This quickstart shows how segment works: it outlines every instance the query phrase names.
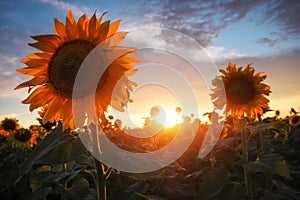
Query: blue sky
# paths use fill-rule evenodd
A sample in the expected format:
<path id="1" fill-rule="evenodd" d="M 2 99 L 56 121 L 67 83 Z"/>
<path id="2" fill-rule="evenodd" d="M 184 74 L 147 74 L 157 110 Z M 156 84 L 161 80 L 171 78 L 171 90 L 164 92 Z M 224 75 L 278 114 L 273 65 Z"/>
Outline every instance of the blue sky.
<path id="1" fill-rule="evenodd" d="M 15 86 L 29 78 L 14 71 L 24 65 L 19 61 L 30 52 L 35 50 L 27 45 L 31 40 L 29 36 L 34 35 L 53 33 L 53 18 L 57 17 L 64 22 L 67 10 L 71 9 L 76 18 L 86 12 L 90 17 L 96 10 L 99 16 L 102 12 L 107 11 L 106 19 L 114 20 L 123 19 L 119 30 L 130 30 L 134 28 L 145 26 L 149 27 L 160 26 L 181 32 L 194 39 L 203 46 L 208 54 L 216 63 L 220 67 L 225 67 L 230 60 L 241 66 L 253 61 L 257 71 L 264 71 L 269 75 L 266 82 L 271 85 L 272 92 L 270 106 L 274 109 L 279 109 L 286 115 L 291 107 L 298 109 L 300 105 L 300 91 L 299 80 L 300 70 L 299 66 L 300 60 L 300 2 L 291 0 L 279 1 L 185 1 L 173 0 L 161 1 L 157 0 L 151 1 L 142 1 L 124 0 L 118 1 L 96 0 L 27 0 L 22 1 L 18 0 L 6 1 L 1 0 L 0 5 L 0 90 L 0 120 L 7 116 L 17 117 L 22 125 L 27 126 L 31 123 L 35 123 L 36 113 L 29 113 L 27 105 L 22 105 L 20 101 L 28 95 L 26 89 L 18 91 L 12 91 Z M 173 38 L 168 38 L 171 43 Z"/>

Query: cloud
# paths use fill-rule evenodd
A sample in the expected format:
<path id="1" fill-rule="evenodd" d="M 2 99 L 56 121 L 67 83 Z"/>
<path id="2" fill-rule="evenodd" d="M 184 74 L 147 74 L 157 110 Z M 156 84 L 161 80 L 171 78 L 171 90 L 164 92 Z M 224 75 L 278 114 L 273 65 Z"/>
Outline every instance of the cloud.
<path id="1" fill-rule="evenodd" d="M 210 46 L 206 48 L 205 47 L 206 52 L 211 59 L 217 62 L 217 61 L 224 60 L 224 58 L 229 59 L 236 59 L 241 58 L 246 56 L 246 55 L 237 51 L 232 49 L 230 50 L 229 50 L 222 46 Z"/>
<path id="2" fill-rule="evenodd" d="M 258 45 L 259 44 L 265 44 L 271 47 L 274 46 L 275 46 L 275 45 L 277 41 L 278 40 L 274 40 L 264 37 L 263 37 L 257 40 Z"/>
<path id="3" fill-rule="evenodd" d="M 28 35 L 21 31 L 16 29 L 15 27 L 9 26 L 0 26 L 0 50 L 0 54 L 3 55 L 20 55 L 24 53 L 24 51 L 26 51 L 28 47 L 26 45 L 28 41 Z"/>
<path id="4" fill-rule="evenodd" d="M 80 16 L 84 13 L 91 13 L 95 11 L 96 10 L 89 7 L 82 5 L 73 4 L 64 2 L 63 1 L 55 0 L 39 0 L 40 2 L 47 3 L 57 8 L 58 9 L 62 10 L 66 12 L 69 10 L 73 10 L 72 11 L 75 16 Z"/>
<path id="5" fill-rule="evenodd" d="M 247 16 L 259 26 L 269 26 L 278 27 L 277 36 L 273 41 L 267 41 L 265 38 L 258 42 L 263 42 L 269 45 L 274 45 L 279 40 L 287 40 L 286 35 L 289 34 L 288 37 L 299 37 L 300 25 L 300 2 L 289 0 L 288 2 L 284 1 L 214 1 L 190 1 L 169 0 L 165 1 L 142 1 L 142 3 L 135 3 L 137 9 L 124 12 L 122 14 L 134 19 L 131 25 L 137 27 L 144 25 L 149 26 L 156 25 L 175 30 L 185 34 L 193 38 L 205 47 L 212 46 L 214 39 L 218 36 L 219 32 L 228 26 L 246 18 Z M 256 16 L 248 16 L 253 13 Z"/>
<path id="6" fill-rule="evenodd" d="M 23 76 L 15 71 L 15 70 L 21 66 L 20 59 L 20 58 L 15 56 L 11 57 L 2 55 L 0 58 L 1 62 L 0 67 L 0 81 L 1 79 L 0 86 L 0 92 L 1 90 L 0 96 L 1 98 L 5 98 L 10 97 L 19 99 L 24 98 L 25 98 L 27 94 L 27 90 L 26 89 L 22 90 L 23 89 L 15 91 L 14 89 L 17 85 L 26 80 L 29 80 L 28 77 Z"/>
<path id="7" fill-rule="evenodd" d="M 16 118 L 25 114 L 28 114 L 28 112 L 25 112 L 21 113 L 16 113 L 2 114 L 0 115 L 0 119 L 3 119 L 7 117 L 8 118 Z"/>
<path id="8" fill-rule="evenodd" d="M 291 36 L 299 36 L 300 28 L 300 2 L 298 1 L 288 0 L 282 1 L 271 1 L 265 6 L 268 6 L 265 13 L 268 18 L 266 18 L 267 22 L 270 22 L 275 23 L 282 27 L 283 31 L 290 35 Z"/>
<path id="9" fill-rule="evenodd" d="M 205 47 L 212 45 L 213 40 L 217 37 L 220 30 L 224 28 L 229 24 L 237 21 L 245 17 L 249 11 L 259 4 L 255 1 L 246 3 L 242 1 L 234 2 L 223 2 L 207 1 L 209 2 L 195 1 L 193 2 L 189 1 L 167 0 L 169 1 L 153 1 L 142 4 L 141 9 L 137 10 L 134 17 L 140 16 L 144 16 L 138 20 L 142 24 L 153 24 L 178 31 L 187 35 L 193 38 Z"/>

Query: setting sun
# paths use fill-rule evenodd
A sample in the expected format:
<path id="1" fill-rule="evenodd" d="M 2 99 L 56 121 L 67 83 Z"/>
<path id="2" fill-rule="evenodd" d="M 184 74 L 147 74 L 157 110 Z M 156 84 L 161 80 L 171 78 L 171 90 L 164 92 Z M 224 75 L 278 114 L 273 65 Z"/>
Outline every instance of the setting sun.
<path id="1" fill-rule="evenodd" d="M 131 98 L 133 102 L 128 104 L 124 112 L 119 112 L 110 108 L 109 113 L 114 115 L 115 119 L 121 119 L 124 126 L 131 127 L 131 128 L 138 127 L 143 127 L 146 118 L 150 118 L 152 120 L 157 122 L 165 127 L 171 127 L 181 122 L 182 114 L 190 116 L 193 113 L 183 112 L 184 110 L 188 112 L 188 108 L 182 108 L 182 113 L 176 111 L 176 107 L 181 107 L 179 101 L 175 95 L 167 88 L 157 84 L 149 84 L 138 88 L 132 95 Z M 158 108 L 158 113 L 151 116 L 151 108 Z M 153 94 L 160 94 L 153 98 L 152 99 Z"/>

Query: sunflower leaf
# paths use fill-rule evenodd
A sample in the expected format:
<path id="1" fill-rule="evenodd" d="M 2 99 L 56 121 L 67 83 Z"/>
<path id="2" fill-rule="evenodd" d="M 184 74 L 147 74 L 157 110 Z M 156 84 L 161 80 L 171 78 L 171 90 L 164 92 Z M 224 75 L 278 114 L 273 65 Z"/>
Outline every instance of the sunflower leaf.
<path id="1" fill-rule="evenodd" d="M 24 175 L 28 173 L 37 160 L 44 156 L 47 153 L 51 150 L 53 149 L 53 148 L 61 138 L 61 137 L 65 135 L 70 131 L 64 131 L 63 133 L 61 127 L 59 127 L 55 129 L 50 134 L 37 145 L 28 158 L 20 167 L 20 174 L 15 184 L 16 184 L 21 180 Z"/>

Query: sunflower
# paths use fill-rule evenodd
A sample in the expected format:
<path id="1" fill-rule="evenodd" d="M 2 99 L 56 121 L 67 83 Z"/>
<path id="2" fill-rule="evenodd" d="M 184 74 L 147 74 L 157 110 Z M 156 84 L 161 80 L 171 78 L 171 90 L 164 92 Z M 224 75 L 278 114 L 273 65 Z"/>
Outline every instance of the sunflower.
<path id="1" fill-rule="evenodd" d="M 7 141 L 13 146 L 11 147 L 22 148 L 31 148 L 38 142 L 36 141 L 37 135 L 32 133 L 27 129 L 23 128 L 20 128 L 20 129 L 10 132 L 10 133 L 7 138 Z"/>
<path id="2" fill-rule="evenodd" d="M 117 46 L 125 37 L 128 32 L 116 32 L 121 21 L 120 19 L 111 23 L 109 20 L 102 23 L 102 19 L 105 13 L 96 19 L 96 13 L 89 19 L 87 15 L 83 14 L 76 22 L 71 11 L 68 11 L 66 17 L 66 24 L 62 23 L 59 19 L 54 18 L 54 28 L 55 34 L 32 36 L 32 38 L 38 42 L 28 44 L 42 52 L 36 53 L 31 53 L 21 60 L 27 67 L 18 69 L 17 71 L 28 76 L 34 76 L 31 80 L 21 83 L 16 89 L 29 87 L 30 95 L 21 103 L 30 104 L 29 111 L 48 105 L 48 109 L 44 115 L 42 123 L 51 122 L 62 120 L 64 129 L 69 128 L 73 129 L 75 128 L 72 110 L 72 97 L 81 100 L 89 100 L 94 103 L 88 105 L 82 109 L 82 118 L 85 118 L 85 113 L 91 110 L 90 105 L 93 107 L 97 115 L 97 119 L 106 120 L 104 114 L 109 105 L 114 108 L 122 111 L 124 106 L 130 101 L 128 90 L 132 91 L 132 86 L 136 86 L 136 83 L 130 81 L 128 77 L 134 74 L 136 70 L 130 63 L 139 61 L 128 54 L 135 53 L 136 48 L 123 47 Z M 113 60 L 103 74 L 97 86 L 96 92 L 93 92 L 95 99 L 91 99 L 91 93 L 86 92 L 80 96 L 76 96 L 72 95 L 74 82 L 78 71 L 81 65 L 88 54 L 97 46 L 104 43 L 108 43 L 103 50 L 107 59 L 111 58 L 116 47 L 122 48 L 122 55 Z M 31 91 L 34 87 L 35 91 Z"/>
<path id="3" fill-rule="evenodd" d="M 246 113 L 247 117 L 251 118 L 263 114 L 263 110 L 269 108 L 268 104 L 269 100 L 265 96 L 271 94 L 270 86 L 260 82 L 266 79 L 267 75 L 261 72 L 254 73 L 255 71 L 251 64 L 248 64 L 244 67 L 236 68 L 236 64 L 230 62 L 226 70 L 221 69 L 220 71 L 222 75 L 215 78 L 212 82 L 213 86 L 215 86 L 211 95 L 211 99 L 213 100 L 215 105 L 217 109 L 223 109 L 226 103 L 225 113 L 227 116 L 230 112 L 233 117 L 242 117 Z"/>
<path id="4" fill-rule="evenodd" d="M 294 116 L 291 116 L 289 120 L 289 124 L 292 126 L 296 126 L 300 125 L 300 116 L 296 115 L 292 115 Z"/>
<path id="5" fill-rule="evenodd" d="M 15 118 L 10 118 L 6 117 L 5 119 L 1 121 L 1 129 L 2 129 L 8 132 L 11 131 L 17 130 L 19 127 L 18 120 Z"/>

